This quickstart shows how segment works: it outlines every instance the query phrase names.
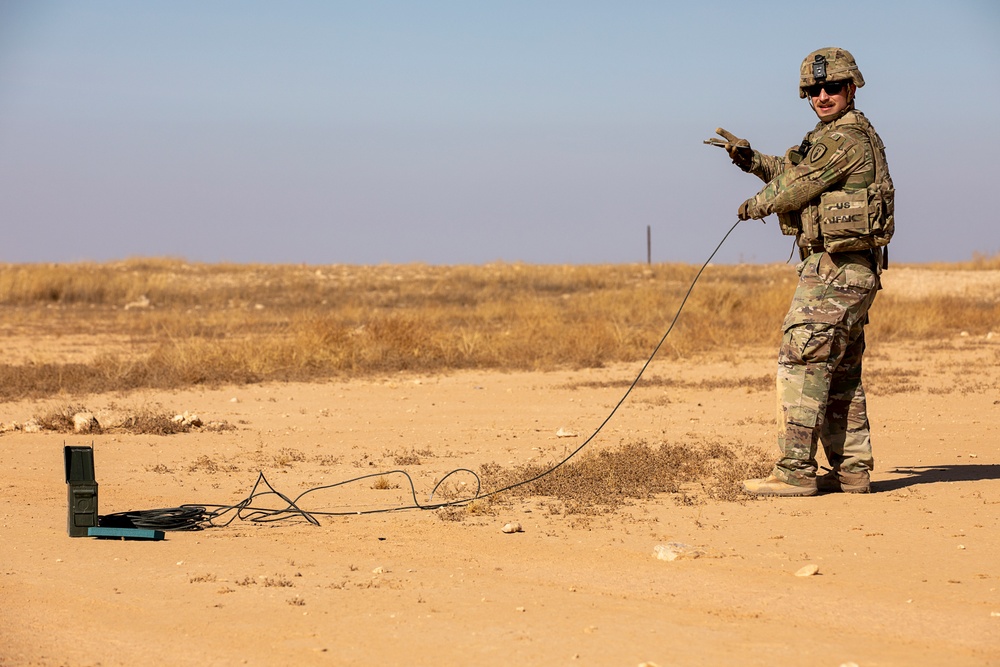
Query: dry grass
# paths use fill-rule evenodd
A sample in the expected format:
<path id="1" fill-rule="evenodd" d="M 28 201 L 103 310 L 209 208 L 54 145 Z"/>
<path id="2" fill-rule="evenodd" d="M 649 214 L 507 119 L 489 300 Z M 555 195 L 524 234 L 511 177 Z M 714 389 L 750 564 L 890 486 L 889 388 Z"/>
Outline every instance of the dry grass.
<path id="1" fill-rule="evenodd" d="M 95 419 L 94 424 L 87 432 L 92 434 L 99 433 L 119 433 L 157 435 L 169 435 L 188 432 L 196 428 L 189 422 L 177 418 L 176 413 L 167 411 L 158 406 L 144 406 L 134 409 L 122 410 L 113 405 L 109 409 L 110 420 L 102 413 L 103 424 Z M 68 404 L 50 409 L 42 413 L 34 415 L 30 421 L 38 430 L 65 433 L 73 433 L 75 429 L 74 416 L 82 413 L 93 415 L 94 411 L 82 405 Z M 232 430 L 232 426 L 224 422 L 210 424 L 206 428 L 213 431 Z"/>
<path id="2" fill-rule="evenodd" d="M 404 371 L 433 372 L 464 368 L 527 370 L 593 366 L 646 358 L 666 328 L 698 268 L 687 265 L 540 266 L 516 264 L 432 267 L 423 265 L 351 266 L 201 265 L 163 259 L 101 264 L 0 266 L 0 309 L 4 335 L 17 342 L 85 335 L 96 349 L 83 360 L 63 361 L 28 357 L 30 362 L 0 364 L 0 401 L 65 393 L 75 395 L 112 391 L 281 380 L 310 380 Z M 738 349 L 746 345 L 778 345 L 780 323 L 796 283 L 793 267 L 782 265 L 754 266 L 709 266 L 694 291 L 679 322 L 659 354 L 674 358 Z M 925 339 L 967 332 L 984 335 L 1000 322 L 1000 302 L 970 294 L 913 296 L 887 289 L 876 302 L 869 331 L 872 339 Z M 1000 258 L 979 258 L 959 269 L 984 275 L 1000 264 Z M 100 348 L 103 335 L 127 341 L 124 349 Z"/>
<path id="3" fill-rule="evenodd" d="M 1000 254 L 989 256 L 982 253 L 974 252 L 971 260 L 963 262 L 949 263 L 931 263 L 920 265 L 904 265 L 906 266 L 931 269 L 932 270 L 950 270 L 973 271 L 993 271 L 1000 270 Z"/>
<path id="4" fill-rule="evenodd" d="M 594 452 L 585 452 L 537 480 L 491 497 L 502 502 L 512 497 L 541 496 L 561 500 L 560 511 L 566 514 L 603 512 L 615 509 L 633 500 L 647 499 L 658 493 L 679 494 L 683 502 L 690 502 L 692 493 L 719 500 L 738 500 L 746 497 L 740 483 L 747 478 L 766 476 L 772 467 L 773 454 L 758 447 L 741 445 L 735 448 L 716 443 L 660 443 L 656 447 L 641 441 L 622 445 L 613 449 Z M 546 471 L 551 465 L 529 464 L 505 468 L 495 464 L 481 466 L 480 474 L 485 492 L 490 492 L 534 477 Z M 456 518 L 453 511 L 447 518 Z"/>

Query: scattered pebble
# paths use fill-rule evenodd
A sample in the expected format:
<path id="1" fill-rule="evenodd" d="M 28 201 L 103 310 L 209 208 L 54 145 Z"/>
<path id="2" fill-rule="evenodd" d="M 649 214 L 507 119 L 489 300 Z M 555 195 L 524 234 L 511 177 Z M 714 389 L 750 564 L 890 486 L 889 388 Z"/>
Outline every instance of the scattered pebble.
<path id="1" fill-rule="evenodd" d="M 956 547 L 960 550 L 964 550 L 966 549 L 965 545 L 960 544 Z"/>
<path id="2" fill-rule="evenodd" d="M 520 607 L 516 607 L 516 611 L 521 612 L 525 612 L 526 610 L 526 608 L 522 606 L 518 606 Z"/>
<path id="3" fill-rule="evenodd" d="M 566 437 L 577 437 L 578 433 L 560 427 L 556 432 L 556 436 L 561 438 Z"/>
<path id="4" fill-rule="evenodd" d="M 795 576 L 800 577 L 807 577 L 815 575 L 819 572 L 819 566 L 815 564 L 809 564 L 804 566 L 795 572 Z"/>
<path id="5" fill-rule="evenodd" d="M 383 567 L 382 566 L 378 566 L 372 570 L 372 573 L 376 575 L 380 575 L 384 573 L 385 571 Z"/>
<path id="6" fill-rule="evenodd" d="M 672 561 L 685 558 L 695 559 L 701 557 L 705 553 L 702 549 L 686 544 L 678 542 L 671 542 L 664 545 L 656 545 L 653 550 L 654 557 L 660 560 L 668 561 Z"/>
<path id="7" fill-rule="evenodd" d="M 509 534 L 523 532 L 523 526 L 518 522 L 511 522 L 505 524 L 502 528 L 502 532 Z"/>

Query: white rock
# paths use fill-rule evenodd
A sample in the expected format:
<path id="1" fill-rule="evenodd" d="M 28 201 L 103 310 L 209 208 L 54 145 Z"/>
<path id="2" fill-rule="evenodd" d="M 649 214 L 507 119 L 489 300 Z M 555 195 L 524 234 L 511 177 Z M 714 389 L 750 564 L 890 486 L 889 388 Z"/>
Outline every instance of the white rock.
<path id="1" fill-rule="evenodd" d="M 700 548 L 679 542 L 671 542 L 664 545 L 656 545 L 653 550 L 653 554 L 657 559 L 667 561 L 673 561 L 684 558 L 694 559 L 704 555 L 705 552 Z"/>
<path id="2" fill-rule="evenodd" d="M 556 437 L 577 437 L 578 434 L 572 431 L 560 427 L 556 432 Z"/>
<path id="3" fill-rule="evenodd" d="M 99 428 L 99 424 L 93 413 L 87 412 L 79 412 L 73 415 L 74 433 L 89 433 Z"/>
<path id="4" fill-rule="evenodd" d="M 142 295 L 135 301 L 127 303 L 124 307 L 125 311 L 126 310 L 137 308 L 142 309 L 150 307 L 151 304 L 150 301 L 146 295 Z"/>
<path id="5" fill-rule="evenodd" d="M 804 566 L 795 572 L 795 576 L 800 577 L 807 577 L 815 575 L 819 572 L 819 566 L 815 564 L 809 564 Z"/>
<path id="6" fill-rule="evenodd" d="M 509 534 L 514 533 L 523 532 L 522 525 L 518 522 L 511 522 L 505 524 L 502 528 L 502 532 Z"/>
<path id="7" fill-rule="evenodd" d="M 175 415 L 172 419 L 173 422 L 192 427 L 200 427 L 204 424 L 200 417 L 196 414 L 185 411 L 184 413 Z"/>

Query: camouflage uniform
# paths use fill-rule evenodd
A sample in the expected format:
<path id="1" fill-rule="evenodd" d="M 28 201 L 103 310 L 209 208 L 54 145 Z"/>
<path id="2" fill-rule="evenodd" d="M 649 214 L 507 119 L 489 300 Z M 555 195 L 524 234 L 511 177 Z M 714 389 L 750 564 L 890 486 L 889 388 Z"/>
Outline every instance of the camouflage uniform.
<path id="1" fill-rule="evenodd" d="M 783 455 L 773 473 L 778 479 L 797 486 L 817 473 L 816 450 L 821 441 L 831 467 L 848 472 L 871 471 L 874 466 L 861 372 L 867 314 L 879 286 L 878 269 L 873 251 L 830 253 L 805 241 L 798 233 L 806 258 L 797 268 L 799 282 L 783 327 L 783 337 L 778 358 L 778 443 Z M 874 161 L 871 143 L 865 133 L 855 130 L 860 112 L 851 111 L 836 121 L 820 125 L 806 138 L 813 146 L 800 164 L 755 152 L 751 172 L 769 183 L 753 200 L 754 218 L 773 213 L 801 212 L 812 205 L 822 192 L 843 187 L 846 182 L 864 188 L 874 182 Z"/>
<path id="2" fill-rule="evenodd" d="M 796 268 L 800 278 L 785 322 L 778 358 L 777 388 L 780 456 L 771 477 L 793 487 L 807 487 L 815 493 L 817 468 L 816 451 L 820 442 L 834 472 L 863 477 L 866 491 L 869 471 L 874 468 L 862 375 L 862 359 L 865 348 L 864 327 L 878 288 L 884 241 L 860 234 L 852 223 L 840 240 L 839 222 L 849 219 L 851 204 L 820 197 L 842 192 L 852 201 L 863 200 L 877 180 L 888 184 L 890 237 L 892 230 L 892 189 L 884 158 L 884 147 L 865 116 L 853 108 L 853 97 L 844 112 L 832 120 L 820 121 L 799 147 L 793 147 L 782 157 L 763 155 L 756 150 L 743 168 L 768 184 L 741 207 L 741 218 L 761 218 L 777 212 L 782 232 L 795 235 L 803 261 Z M 764 487 L 746 486 L 753 493 L 767 493 L 774 489 L 774 481 L 751 479 Z M 825 49 L 810 55 L 803 67 L 803 77 L 813 55 L 843 50 Z M 864 82 L 857 71 L 853 80 Z M 867 207 L 862 214 L 867 224 Z"/>

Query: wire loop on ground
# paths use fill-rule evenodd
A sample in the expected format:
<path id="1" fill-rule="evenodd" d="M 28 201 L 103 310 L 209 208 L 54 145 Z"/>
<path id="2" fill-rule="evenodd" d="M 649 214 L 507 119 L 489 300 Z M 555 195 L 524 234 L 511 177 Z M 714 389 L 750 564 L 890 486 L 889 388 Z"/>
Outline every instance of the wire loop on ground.
<path id="1" fill-rule="evenodd" d="M 314 525 L 320 525 L 318 516 L 343 516 L 373 514 L 417 509 L 430 510 L 463 505 L 493 496 L 533 482 L 551 473 L 569 461 L 593 441 L 625 402 L 674 328 L 685 305 L 699 279 L 725 241 L 738 225 L 739 220 L 725 234 L 695 275 L 667 329 L 626 391 L 608 415 L 585 441 L 562 459 L 537 475 L 483 494 L 480 476 L 470 469 L 460 468 L 451 471 L 435 484 L 427 503 L 420 503 L 413 479 L 404 469 L 369 474 L 326 485 L 310 488 L 292 499 L 274 488 L 268 481 L 262 471 L 247 497 L 235 505 L 192 504 L 174 508 L 128 512 L 102 517 L 102 522 L 110 516 L 119 521 L 131 521 L 135 527 L 154 528 L 161 530 L 197 530 L 209 527 L 224 527 L 236 520 L 262 523 L 300 519 Z M 404 476 L 409 486 L 412 504 L 389 507 L 348 511 L 307 511 L 299 504 L 307 495 L 359 482 L 366 479 L 398 474 Z M 475 490 L 471 496 L 438 502 L 431 502 L 442 486 L 451 476 L 467 472 L 475 481 Z M 275 496 L 285 504 L 278 507 L 269 507 L 256 504 L 261 499 Z"/>

